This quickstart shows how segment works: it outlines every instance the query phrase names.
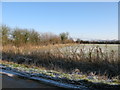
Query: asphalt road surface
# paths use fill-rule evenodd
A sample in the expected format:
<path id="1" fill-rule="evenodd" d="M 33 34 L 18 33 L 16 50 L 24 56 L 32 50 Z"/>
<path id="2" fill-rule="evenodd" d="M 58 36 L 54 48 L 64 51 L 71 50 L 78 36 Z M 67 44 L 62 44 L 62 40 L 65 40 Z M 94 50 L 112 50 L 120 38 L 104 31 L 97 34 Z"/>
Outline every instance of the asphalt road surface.
<path id="1" fill-rule="evenodd" d="M 15 76 L 13 77 L 8 76 L 4 74 L 2 74 L 2 88 L 56 88 L 58 90 L 62 90 L 60 88 L 50 85 L 40 82 L 27 79 L 23 79 Z"/>

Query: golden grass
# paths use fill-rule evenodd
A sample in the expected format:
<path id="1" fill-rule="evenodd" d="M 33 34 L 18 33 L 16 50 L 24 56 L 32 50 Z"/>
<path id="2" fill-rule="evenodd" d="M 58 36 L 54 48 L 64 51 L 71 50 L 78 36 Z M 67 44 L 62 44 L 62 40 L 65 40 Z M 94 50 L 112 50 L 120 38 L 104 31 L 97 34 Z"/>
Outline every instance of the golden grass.
<path id="1" fill-rule="evenodd" d="M 4 46 L 2 50 L 3 54 L 3 60 L 14 61 L 12 62 L 17 62 L 23 59 L 22 58 L 24 58 L 24 62 L 21 62 L 21 63 L 30 65 L 34 65 L 40 67 L 44 67 L 50 69 L 58 70 L 62 70 L 68 72 L 72 71 L 72 70 L 77 68 L 78 69 L 82 72 L 85 73 L 96 72 L 96 74 L 105 74 L 105 73 L 109 76 L 116 76 L 120 75 L 119 69 L 120 61 L 118 61 L 118 52 L 114 50 L 108 52 L 107 50 L 102 50 L 104 49 L 99 46 L 95 46 L 91 48 L 87 48 L 87 54 L 86 51 L 86 47 L 85 45 L 71 44 L 61 44 L 57 45 L 39 46 L 25 45 L 27 46 L 17 47 L 9 45 L 5 46 Z M 19 56 L 20 58 L 18 58 Z M 80 52 L 77 52 L 78 51 Z"/>

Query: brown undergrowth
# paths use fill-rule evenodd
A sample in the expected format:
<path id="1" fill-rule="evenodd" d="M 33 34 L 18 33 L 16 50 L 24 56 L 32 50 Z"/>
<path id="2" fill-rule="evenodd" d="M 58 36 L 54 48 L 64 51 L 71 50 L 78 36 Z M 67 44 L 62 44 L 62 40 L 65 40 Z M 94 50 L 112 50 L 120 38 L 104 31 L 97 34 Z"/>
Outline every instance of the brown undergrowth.
<path id="1" fill-rule="evenodd" d="M 60 70 L 64 72 L 71 72 L 76 69 L 77 69 L 81 72 L 87 74 L 91 73 L 91 72 L 97 75 L 104 75 L 109 77 L 110 78 L 117 76 L 120 76 L 120 70 L 119 72 L 120 66 L 120 61 L 118 57 L 118 52 L 113 50 L 109 51 L 105 50 L 99 46 L 95 46 L 91 48 L 91 47 L 86 49 L 86 46 L 84 45 L 69 44 L 65 45 L 66 44 L 61 44 L 59 45 L 38 46 L 26 46 L 18 47 L 7 45 L 9 46 L 4 46 L 2 50 L 2 60 L 5 60 L 14 62 L 22 64 L 30 65 L 34 65 L 39 67 L 43 67 L 47 69 L 51 69 L 59 71 Z"/>

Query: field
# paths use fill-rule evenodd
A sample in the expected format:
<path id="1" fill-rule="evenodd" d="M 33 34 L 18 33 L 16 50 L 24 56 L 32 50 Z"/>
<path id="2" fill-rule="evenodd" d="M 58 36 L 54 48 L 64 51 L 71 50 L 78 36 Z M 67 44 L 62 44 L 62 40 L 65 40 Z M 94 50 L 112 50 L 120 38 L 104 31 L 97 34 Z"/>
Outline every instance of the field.
<path id="1" fill-rule="evenodd" d="M 118 55 L 118 45 L 109 44 L 107 45 L 103 45 L 105 44 L 100 45 L 94 44 L 96 45 L 88 44 L 84 44 L 86 45 L 80 44 L 68 44 L 64 45 L 60 44 L 62 45 L 57 45 L 39 46 L 26 46 L 22 47 L 8 46 L 4 46 L 3 48 L 2 55 L 2 59 L 18 63 L 22 63 L 26 64 L 33 65 L 40 67 L 44 67 L 43 68 L 56 70 L 58 71 L 71 72 L 76 69 L 79 69 L 81 73 L 82 72 L 87 74 L 91 72 L 102 75 L 106 74 L 111 77 L 112 76 L 118 76 L 120 73 L 118 70 L 119 66 Z"/>
<path id="2" fill-rule="evenodd" d="M 65 88 L 69 89 L 70 88 L 74 89 L 87 90 L 107 90 L 111 89 L 116 90 L 120 90 L 120 51 L 119 47 L 120 45 L 120 41 L 118 38 L 117 21 L 117 15 L 116 11 L 119 3 L 83 3 L 75 2 L 71 3 L 67 2 L 55 2 L 46 3 L 42 2 L 32 3 L 26 2 L 24 3 L 3 3 L 3 22 L 0 26 L 1 30 L 0 41 L 0 48 L 1 52 L 0 57 L 0 70 L 1 68 L 0 74 L 10 76 L 11 78 L 6 77 L 5 76 L 6 80 L 11 79 L 14 81 L 13 82 L 9 81 L 6 85 L 10 84 L 14 83 L 18 86 L 15 80 L 15 77 L 21 77 L 24 83 L 25 83 L 25 78 L 32 81 L 36 81 L 46 83 L 46 84 L 61 88 Z M 25 84 L 25 86 L 29 87 L 30 85 Z M 14 15 L 13 12 L 9 13 L 10 11 L 14 11 Z M 47 87 L 44 84 L 43 87 Z"/>
<path id="3" fill-rule="evenodd" d="M 2 61 L 0 61 L 4 66 L 12 68 L 13 70 L 15 69 L 21 72 L 25 72 L 30 74 L 34 74 L 34 75 L 54 80 L 58 82 L 62 82 L 73 83 L 73 82 L 77 85 L 79 81 L 80 80 L 85 80 L 84 83 L 87 83 L 88 87 L 91 86 L 90 82 L 96 83 L 95 82 L 99 83 L 112 84 L 112 85 L 116 84 L 120 84 L 120 70 L 119 72 L 120 66 L 120 62 L 118 56 L 118 45 L 116 44 L 107 44 L 109 45 L 103 44 L 55 44 L 57 45 L 37 46 L 32 46 L 28 45 L 19 47 L 17 47 L 10 45 L 3 46 L 2 51 Z"/>

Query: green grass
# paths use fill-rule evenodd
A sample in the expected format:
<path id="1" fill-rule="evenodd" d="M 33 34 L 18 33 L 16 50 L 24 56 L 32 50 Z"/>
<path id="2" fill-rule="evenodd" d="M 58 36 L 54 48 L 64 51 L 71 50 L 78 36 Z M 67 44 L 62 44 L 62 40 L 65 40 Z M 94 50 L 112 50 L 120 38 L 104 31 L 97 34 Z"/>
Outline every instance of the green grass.
<path id="1" fill-rule="evenodd" d="M 85 80 L 95 83 L 103 83 L 112 85 L 116 85 L 120 84 L 120 81 L 116 78 L 112 78 L 111 81 L 107 81 L 110 79 L 106 78 L 102 79 L 97 79 L 102 77 L 103 76 L 98 76 L 94 75 L 92 76 L 81 74 L 72 74 L 61 72 L 56 71 L 52 70 L 45 70 L 38 67 L 36 67 L 32 68 L 31 66 L 27 66 L 27 67 L 21 64 L 14 63 L 2 61 L 0 61 L 1 62 L 3 62 L 1 64 L 7 67 L 13 68 L 19 71 L 29 72 L 27 73 L 32 74 L 34 73 L 46 75 L 52 77 L 65 78 L 69 80 L 73 80 L 77 81 L 81 80 Z M 91 77 L 93 78 L 88 78 Z"/>

